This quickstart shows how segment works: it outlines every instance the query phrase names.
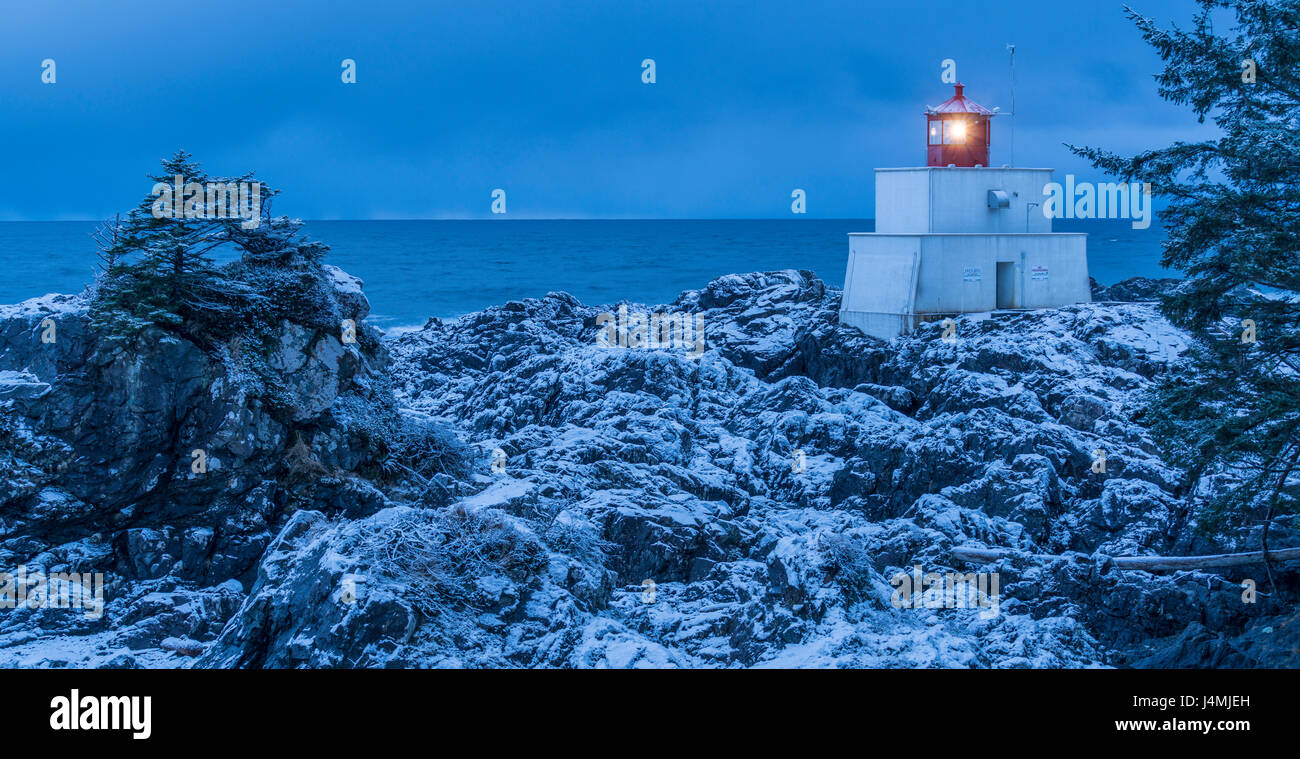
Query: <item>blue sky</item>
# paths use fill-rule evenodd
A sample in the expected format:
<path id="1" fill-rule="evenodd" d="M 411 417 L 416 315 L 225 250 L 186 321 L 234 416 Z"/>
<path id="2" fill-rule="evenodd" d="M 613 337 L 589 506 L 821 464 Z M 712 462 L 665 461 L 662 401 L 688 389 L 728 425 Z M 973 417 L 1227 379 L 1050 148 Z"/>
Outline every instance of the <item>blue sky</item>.
<path id="1" fill-rule="evenodd" d="M 952 57 L 969 96 L 988 107 L 1010 108 L 1006 42 L 1017 44 L 1016 162 L 1097 179 L 1096 173 L 1061 146 L 1066 141 L 1129 152 L 1208 134 L 1186 111 L 1158 100 L 1152 75 L 1160 64 L 1114 1 L 1086 0 L 1073 4 L 992 0 L 806 2 L 634 0 L 223 1 L 218 3 L 55 1 L 7 4 L 0 34 L 0 141 L 5 181 L 0 187 L 0 219 L 100 219 L 131 207 L 150 190 L 146 174 L 178 147 L 190 151 L 214 174 L 255 172 L 283 192 L 274 210 L 307 219 L 488 218 L 493 188 L 507 190 L 509 218 L 789 218 L 791 189 L 806 190 L 809 217 L 871 217 L 874 167 L 924 164 L 924 106 L 946 100 L 952 88 L 940 81 L 941 61 Z M 1187 24 L 1194 5 L 1186 0 L 1130 0 L 1143 14 Z M 1007 162 L 1008 118 L 994 123 L 994 165 Z M 344 58 L 357 62 L 357 84 L 339 81 Z M 656 84 L 641 83 L 641 60 L 656 60 Z M 41 60 L 56 61 L 57 83 L 41 83 Z"/>

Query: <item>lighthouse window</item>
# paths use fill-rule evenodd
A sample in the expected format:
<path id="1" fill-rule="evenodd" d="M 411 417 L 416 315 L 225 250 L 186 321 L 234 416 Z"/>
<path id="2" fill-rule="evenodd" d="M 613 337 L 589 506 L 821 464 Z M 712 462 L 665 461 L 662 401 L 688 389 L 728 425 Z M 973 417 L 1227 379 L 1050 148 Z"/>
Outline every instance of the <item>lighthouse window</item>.
<path id="1" fill-rule="evenodd" d="M 961 145 L 966 143 L 967 133 L 967 126 L 965 121 L 955 120 L 943 122 L 943 144 Z"/>
<path id="2" fill-rule="evenodd" d="M 932 121 L 929 127 L 929 145 L 937 145 L 941 144 L 940 129 L 941 121 Z"/>

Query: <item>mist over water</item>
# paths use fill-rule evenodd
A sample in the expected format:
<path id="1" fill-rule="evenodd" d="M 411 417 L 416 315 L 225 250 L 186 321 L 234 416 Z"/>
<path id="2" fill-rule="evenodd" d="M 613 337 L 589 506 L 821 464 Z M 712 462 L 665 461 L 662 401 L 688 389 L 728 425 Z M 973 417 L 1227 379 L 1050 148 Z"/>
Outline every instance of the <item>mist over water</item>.
<path id="1" fill-rule="evenodd" d="M 792 268 L 812 270 L 830 285 L 842 287 L 848 251 L 848 233 L 874 231 L 873 220 L 782 219 L 778 220 L 491 220 L 313 221 L 306 223 L 306 234 L 331 246 L 327 261 L 362 279 L 373 310 L 369 321 L 382 328 L 418 326 L 431 317 L 452 317 L 513 300 L 564 290 L 591 305 L 627 300 L 651 305 L 671 302 L 682 290 L 700 288 L 723 274 Z M 77 293 L 92 279 L 97 260 L 91 236 L 94 222 L 0 222 L 0 303 L 12 303 L 51 292 Z M 1148 230 L 1134 230 L 1128 220 L 1104 221 L 1056 220 L 1054 232 L 1087 232 L 1090 276 L 1107 285 L 1135 276 L 1158 277 L 1179 276 L 1158 264 L 1164 233 L 1157 221 Z"/>

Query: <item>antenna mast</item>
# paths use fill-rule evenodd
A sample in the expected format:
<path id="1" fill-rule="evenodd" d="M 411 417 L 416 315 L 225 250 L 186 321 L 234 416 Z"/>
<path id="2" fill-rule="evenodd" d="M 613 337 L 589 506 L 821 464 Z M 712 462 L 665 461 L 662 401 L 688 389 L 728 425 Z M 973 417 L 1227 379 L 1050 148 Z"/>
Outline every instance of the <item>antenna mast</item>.
<path id="1" fill-rule="evenodd" d="M 1009 139 L 1010 155 L 1009 164 L 1014 167 L 1014 146 L 1015 100 L 1015 78 L 1014 74 L 1015 70 L 1014 64 L 1015 44 L 1007 43 L 1006 47 L 1009 51 L 1010 57 L 1011 102 L 1011 127 Z"/>

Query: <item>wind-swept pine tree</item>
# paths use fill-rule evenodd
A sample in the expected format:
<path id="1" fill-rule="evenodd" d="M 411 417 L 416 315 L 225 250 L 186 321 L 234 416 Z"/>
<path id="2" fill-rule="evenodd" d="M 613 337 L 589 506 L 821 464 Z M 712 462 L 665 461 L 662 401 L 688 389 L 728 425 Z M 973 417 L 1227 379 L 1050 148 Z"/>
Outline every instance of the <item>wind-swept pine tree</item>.
<path id="1" fill-rule="evenodd" d="M 233 186 L 250 181 L 251 175 L 235 178 L 209 177 L 187 152 L 180 151 L 162 162 L 162 172 L 151 177 L 155 190 L 125 216 L 97 232 L 104 270 L 96 291 L 94 313 L 97 322 L 114 334 L 132 334 L 149 325 L 190 333 L 202 321 L 210 322 L 237 307 L 239 299 L 256 299 L 256 293 L 217 273 L 210 256 L 214 249 L 243 240 L 255 247 L 279 244 L 280 236 L 272 230 L 256 228 L 245 230 L 239 217 L 215 217 L 206 189 L 210 183 Z M 198 193 L 175 192 L 178 181 L 182 188 L 198 185 Z M 271 190 L 261 193 L 270 201 Z M 270 211 L 268 201 L 261 210 Z"/>
<path id="2" fill-rule="evenodd" d="M 281 346 L 286 321 L 325 332 L 339 331 L 343 320 L 332 279 L 320 264 L 329 247 L 304 237 L 301 220 L 271 216 L 270 204 L 277 192 L 249 174 L 234 178 L 207 176 L 186 152 L 165 160 L 149 196 L 125 216 L 101 227 L 94 235 L 100 249 L 101 273 L 92 291 L 91 312 L 94 326 L 113 340 L 170 334 L 190 341 L 228 362 L 234 376 L 249 379 L 249 387 L 276 409 L 289 409 L 282 373 L 267 362 Z M 218 266 L 212 259 L 220 247 L 229 261 Z M 237 213 L 230 213 L 231 193 L 239 194 Z M 176 205 L 169 208 L 161 202 L 167 195 Z M 260 200 L 244 202 L 255 189 Z M 178 175 L 184 192 L 176 189 Z"/>
<path id="3" fill-rule="evenodd" d="M 1128 158 L 1098 149 L 1069 147 L 1107 172 L 1131 181 L 1151 182 L 1154 194 L 1169 204 L 1161 214 L 1168 236 L 1163 248 L 1163 264 L 1184 271 L 1188 280 L 1161 305 L 1166 316 L 1196 338 L 1185 362 L 1160 380 L 1145 415 L 1171 462 L 1184 468 L 1191 483 L 1201 482 L 1200 525 L 1223 538 L 1255 525 L 1267 551 L 1270 526 L 1297 512 L 1300 464 L 1300 0 L 1202 0 L 1191 29 L 1165 28 L 1128 8 L 1128 15 L 1165 62 L 1157 77 L 1159 95 L 1173 103 L 1190 106 L 1200 123 L 1209 116 L 1220 130 L 1217 139 L 1177 143 Z"/>
<path id="4" fill-rule="evenodd" d="M 178 326 L 184 322 L 184 298 L 195 277 L 205 273 L 209 265 L 201 253 L 192 251 L 193 243 L 203 228 L 203 220 L 185 217 L 183 213 L 160 216 L 154 212 L 157 195 L 151 194 L 111 228 L 99 231 L 101 239 L 112 241 L 101 245 L 101 258 L 106 264 L 97 299 L 97 316 L 110 319 L 117 331 L 130 331 L 143 325 Z M 171 186 L 178 175 L 185 182 L 207 182 L 206 177 L 190 155 L 181 151 L 162 162 L 163 174 L 150 177 L 154 182 Z"/>

